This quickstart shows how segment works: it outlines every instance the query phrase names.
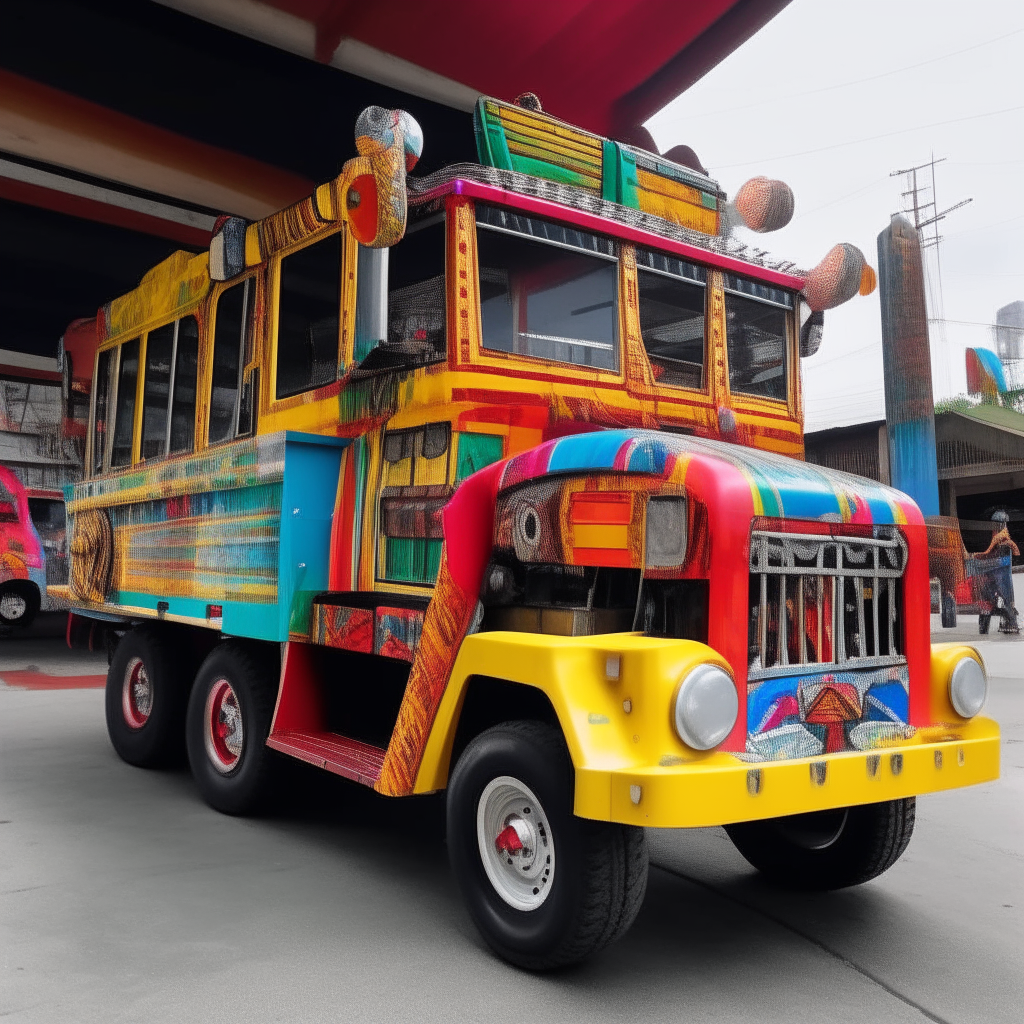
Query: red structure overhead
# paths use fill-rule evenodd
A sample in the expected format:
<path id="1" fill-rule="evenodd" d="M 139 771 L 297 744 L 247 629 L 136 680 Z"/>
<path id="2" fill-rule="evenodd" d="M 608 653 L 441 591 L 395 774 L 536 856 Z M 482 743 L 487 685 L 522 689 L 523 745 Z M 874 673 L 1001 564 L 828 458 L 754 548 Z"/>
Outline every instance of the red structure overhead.
<path id="1" fill-rule="evenodd" d="M 511 5 L 472 2 L 431 3 L 420 0 L 387 0 L 357 5 L 348 0 L 269 0 L 273 6 L 314 25 L 316 58 L 328 63 L 343 40 L 352 39 L 483 93 L 508 100 L 525 90 L 537 93 L 550 113 L 601 134 L 614 136 L 629 132 L 707 72 L 784 8 L 789 0 L 594 0 L 528 0 Z M 197 5 L 172 4 L 193 11 Z"/>

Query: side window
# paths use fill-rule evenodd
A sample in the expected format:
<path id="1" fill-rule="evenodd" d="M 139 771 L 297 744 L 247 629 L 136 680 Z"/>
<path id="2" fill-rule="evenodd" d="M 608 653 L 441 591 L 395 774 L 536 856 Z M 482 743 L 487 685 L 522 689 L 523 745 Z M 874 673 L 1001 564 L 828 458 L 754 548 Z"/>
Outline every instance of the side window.
<path id="1" fill-rule="evenodd" d="M 619 369 L 617 294 L 618 278 L 616 247 L 610 240 L 556 224 L 489 207 L 479 207 L 477 214 L 482 330 L 482 348 L 605 370 Z"/>
<path id="2" fill-rule="evenodd" d="M 664 385 L 699 389 L 704 385 L 705 347 L 706 272 L 703 267 L 666 255 L 638 248 L 636 256 L 638 284 L 639 316 L 642 339 L 650 361 L 655 380 Z"/>
<path id="3" fill-rule="evenodd" d="M 725 306 L 730 388 L 735 392 L 783 401 L 787 399 L 786 353 L 793 308 L 793 299 L 790 293 L 761 283 L 725 274 Z"/>
<path id="4" fill-rule="evenodd" d="M 117 384 L 113 439 L 110 462 L 111 468 L 128 466 L 131 462 L 134 426 L 134 417 L 136 401 L 136 389 L 139 367 L 140 338 L 135 338 L 122 344 L 120 348 L 120 359 Z"/>
<path id="5" fill-rule="evenodd" d="M 197 321 L 192 315 L 181 319 L 178 323 L 173 384 L 173 395 L 170 430 L 170 453 L 191 451 L 194 446 L 196 396 L 199 334 Z"/>
<path id="6" fill-rule="evenodd" d="M 375 250 L 359 247 L 354 359 L 362 371 L 410 368 L 442 360 L 446 356 L 445 220 L 442 214 L 423 222 L 411 224 L 402 240 L 390 250 Z"/>
<path id="7" fill-rule="evenodd" d="M 143 417 L 141 457 L 147 459 L 164 456 L 167 438 L 167 425 L 174 343 L 175 326 L 173 322 L 148 332 L 146 348 L 146 363 L 143 392 Z"/>
<path id="8" fill-rule="evenodd" d="M 336 379 L 340 333 L 341 234 L 335 234 L 284 257 L 280 265 L 278 306 L 276 398 L 280 399 L 325 385 Z"/>
<path id="9" fill-rule="evenodd" d="M 247 332 L 251 319 L 250 312 L 255 283 L 251 278 L 224 291 L 217 300 L 210 407 L 209 443 L 215 443 L 235 436 L 238 428 L 241 375 L 244 368 Z M 281 367 L 279 362 L 279 383 L 281 379 Z"/>
<path id="10" fill-rule="evenodd" d="M 117 349 L 109 349 L 99 354 L 96 375 L 95 417 L 93 426 L 92 467 L 93 474 L 98 474 L 103 471 L 108 425 L 108 402 L 110 386 L 110 379 Z"/>

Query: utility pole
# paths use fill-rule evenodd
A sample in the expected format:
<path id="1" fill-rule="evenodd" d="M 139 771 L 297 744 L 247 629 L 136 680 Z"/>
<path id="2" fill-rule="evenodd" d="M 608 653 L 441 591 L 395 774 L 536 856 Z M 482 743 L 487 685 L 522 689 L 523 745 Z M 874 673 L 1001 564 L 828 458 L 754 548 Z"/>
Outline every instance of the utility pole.
<path id="1" fill-rule="evenodd" d="M 945 161 L 946 157 L 935 158 L 934 152 L 928 162 L 890 172 L 890 177 L 906 175 L 908 188 L 901 194 L 903 208 L 901 212 L 910 216 L 917 233 L 922 254 L 929 248 L 934 249 L 936 263 L 937 307 L 933 312 L 932 319 L 937 322 L 940 358 L 941 379 L 948 384 L 949 369 L 944 326 L 944 302 L 941 269 L 939 223 L 952 212 L 972 202 L 972 198 L 961 200 L 945 210 L 939 211 L 936 194 L 936 165 Z M 927 180 L 919 182 L 919 172 L 928 172 Z"/>
<path id="2" fill-rule="evenodd" d="M 923 164 L 890 172 L 890 177 L 906 174 L 908 189 L 901 193 L 904 202 L 902 211 L 912 216 L 914 225 L 918 232 L 922 249 L 935 247 L 940 298 L 942 290 L 939 245 L 942 239 L 938 229 L 939 222 L 952 212 L 972 202 L 972 198 L 965 199 L 940 212 L 937 205 L 935 181 L 935 166 L 945 161 L 946 157 L 935 158 L 933 153 L 931 159 Z M 918 184 L 918 171 L 930 171 L 928 183 Z M 930 199 L 924 201 L 925 194 L 930 192 Z M 930 234 L 924 229 L 933 228 Z"/>

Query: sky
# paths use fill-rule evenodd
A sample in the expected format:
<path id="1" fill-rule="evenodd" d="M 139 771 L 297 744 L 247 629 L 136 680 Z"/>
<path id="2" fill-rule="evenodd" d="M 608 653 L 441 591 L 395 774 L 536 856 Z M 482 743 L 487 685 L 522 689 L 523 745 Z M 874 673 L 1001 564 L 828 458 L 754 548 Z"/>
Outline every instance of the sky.
<path id="1" fill-rule="evenodd" d="M 907 180 L 890 172 L 945 156 L 935 171 L 939 212 L 965 198 L 973 201 L 940 222 L 939 272 L 933 250 L 926 257 L 935 399 L 965 392 L 964 348 L 968 346 L 995 348 L 991 328 L 998 308 L 1024 295 L 1024 3 L 981 0 L 968 4 L 946 0 L 794 0 L 777 17 L 695 85 L 653 117 L 647 125 L 663 153 L 677 143 L 689 144 L 730 197 L 748 179 L 761 174 L 787 182 L 797 198 L 794 218 L 784 230 L 763 236 L 740 230 L 740 237 L 810 269 L 840 240 L 856 244 L 877 270 L 877 237 L 900 207 Z M 824 339 L 818 354 L 802 361 L 807 431 L 885 417 L 878 290 L 825 314 Z M 927 170 L 918 182 L 931 184 Z"/>

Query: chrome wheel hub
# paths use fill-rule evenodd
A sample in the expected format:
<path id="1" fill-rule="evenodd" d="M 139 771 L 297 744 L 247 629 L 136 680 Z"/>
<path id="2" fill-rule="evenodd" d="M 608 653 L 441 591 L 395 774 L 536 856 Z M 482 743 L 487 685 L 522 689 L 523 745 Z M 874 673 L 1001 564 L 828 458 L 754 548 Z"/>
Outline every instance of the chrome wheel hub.
<path id="1" fill-rule="evenodd" d="M 507 775 L 494 779 L 485 787 L 479 799 L 477 813 L 477 833 L 480 856 L 488 878 L 497 893 L 509 906 L 522 911 L 534 911 L 543 904 L 550 892 L 555 870 L 555 850 L 550 826 L 543 808 L 533 792 L 519 780 Z"/>
<path id="2" fill-rule="evenodd" d="M 206 752 L 213 767 L 222 774 L 230 773 L 237 765 L 242 754 L 244 738 L 241 709 L 234 689 L 226 679 L 221 678 L 215 681 L 209 692 L 206 703 L 204 720 L 205 724 L 204 735 Z"/>

